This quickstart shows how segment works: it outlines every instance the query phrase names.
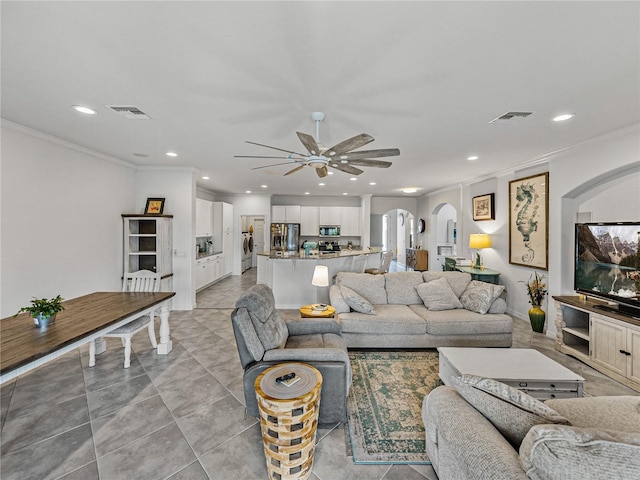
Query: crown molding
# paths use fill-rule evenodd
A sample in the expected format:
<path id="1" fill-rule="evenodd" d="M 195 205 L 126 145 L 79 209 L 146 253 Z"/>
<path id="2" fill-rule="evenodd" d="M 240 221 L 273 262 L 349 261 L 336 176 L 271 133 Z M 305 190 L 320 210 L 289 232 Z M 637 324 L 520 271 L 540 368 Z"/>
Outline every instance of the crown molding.
<path id="1" fill-rule="evenodd" d="M 69 141 L 60 138 L 2 118 L 1 123 L 2 128 L 13 132 L 72 150 L 95 158 L 113 163 L 130 168 L 137 169 L 136 165 L 130 162 L 98 152 Z"/>

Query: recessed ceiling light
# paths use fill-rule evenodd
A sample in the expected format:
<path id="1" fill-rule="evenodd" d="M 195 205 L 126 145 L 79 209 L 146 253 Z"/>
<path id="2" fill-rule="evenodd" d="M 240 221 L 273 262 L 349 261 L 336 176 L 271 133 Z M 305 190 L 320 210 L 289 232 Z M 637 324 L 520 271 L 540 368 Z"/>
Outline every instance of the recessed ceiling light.
<path id="1" fill-rule="evenodd" d="M 467 160 L 472 161 L 474 161 L 478 159 L 479 157 L 477 155 L 474 155 L 467 157 Z"/>
<path id="2" fill-rule="evenodd" d="M 373 186 L 376 185 L 376 182 L 369 182 L 369 185 Z"/>
<path id="3" fill-rule="evenodd" d="M 327 171 L 328 175 L 332 175 L 335 173 L 332 171 L 328 171 L 328 173 Z"/>
<path id="4" fill-rule="evenodd" d="M 571 113 L 569 114 L 562 114 L 555 117 L 553 119 L 554 122 L 560 122 L 568 120 L 574 117 L 576 115 Z"/>
<path id="5" fill-rule="evenodd" d="M 172 157 L 177 157 L 178 155 L 177 153 L 170 151 L 171 152 L 166 152 L 166 155 Z"/>
<path id="6" fill-rule="evenodd" d="M 357 181 L 357 178 L 356 177 L 352 177 L 351 176 L 350 181 Z"/>
<path id="7" fill-rule="evenodd" d="M 81 113 L 90 115 L 94 115 L 98 112 L 88 107 L 79 105 L 73 105 L 72 108 Z"/>
<path id="8" fill-rule="evenodd" d="M 413 193 L 417 192 L 417 188 L 413 187 L 407 187 L 409 188 L 404 188 L 402 191 L 405 193 Z"/>
<path id="9" fill-rule="evenodd" d="M 204 180 L 208 180 L 211 178 L 208 176 L 203 176 L 202 179 Z"/>
<path id="10" fill-rule="evenodd" d="M 309 192 L 304 192 L 305 195 L 309 195 L 311 193 Z"/>
<path id="11" fill-rule="evenodd" d="M 249 194 L 253 192 L 250 190 L 246 190 L 245 194 L 246 193 Z"/>
<path id="12" fill-rule="evenodd" d="M 325 183 L 322 183 L 322 182 L 317 185 L 321 186 L 325 186 Z"/>
<path id="13" fill-rule="evenodd" d="M 347 192 L 343 192 L 343 195 L 348 195 L 348 193 Z"/>
<path id="14" fill-rule="evenodd" d="M 268 185 L 261 185 L 261 188 L 268 188 Z"/>

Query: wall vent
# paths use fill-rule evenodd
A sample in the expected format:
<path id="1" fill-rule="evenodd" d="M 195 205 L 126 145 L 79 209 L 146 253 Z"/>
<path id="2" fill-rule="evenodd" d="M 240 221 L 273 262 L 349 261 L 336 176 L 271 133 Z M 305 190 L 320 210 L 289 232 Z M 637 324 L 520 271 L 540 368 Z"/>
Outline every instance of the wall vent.
<path id="1" fill-rule="evenodd" d="M 535 112 L 513 111 L 509 111 L 498 117 L 490 121 L 489 123 L 494 123 L 513 124 L 517 123 L 521 120 L 528 117 Z"/>
<path id="2" fill-rule="evenodd" d="M 120 115 L 128 119 L 152 119 L 148 115 L 135 106 L 129 105 L 105 105 L 109 108 Z"/>

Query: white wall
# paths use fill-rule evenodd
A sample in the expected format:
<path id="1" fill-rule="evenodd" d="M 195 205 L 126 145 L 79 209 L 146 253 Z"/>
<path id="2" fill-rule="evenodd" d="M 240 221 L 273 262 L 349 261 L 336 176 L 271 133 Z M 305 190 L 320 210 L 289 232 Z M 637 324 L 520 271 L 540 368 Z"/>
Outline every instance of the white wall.
<path id="1" fill-rule="evenodd" d="M 192 310 L 195 306 L 195 271 L 194 267 L 195 257 L 195 205 L 196 189 L 195 170 L 188 168 L 181 169 L 161 168 L 144 168 L 137 171 L 135 188 L 136 210 L 130 213 L 143 212 L 147 197 L 158 197 L 165 198 L 165 205 L 163 213 L 173 215 L 172 229 L 173 233 L 173 288 L 176 294 L 173 300 L 172 308 L 176 310 Z"/>
<path id="2" fill-rule="evenodd" d="M 460 232 L 460 220 L 458 236 L 463 242 L 459 254 L 468 256 L 471 252 L 468 247 L 468 234 L 478 231 L 490 233 L 492 241 L 492 248 L 483 250 L 484 266 L 501 272 L 501 283 L 507 286 L 509 314 L 528 321 L 527 311 L 530 307 L 524 284 L 535 271 L 546 274 L 550 295 L 544 308 L 547 312 L 547 336 L 555 336 L 556 332 L 554 321 L 556 313 L 552 295 L 573 295 L 573 270 L 574 228 L 577 212 L 592 211 L 593 221 L 640 221 L 640 128 L 636 125 L 593 140 L 547 157 L 531 167 L 501 173 L 492 178 L 464 186 L 462 190 L 462 227 L 465 233 Z M 546 171 L 549 171 L 549 268 L 546 272 L 509 264 L 508 211 L 508 181 Z M 473 222 L 471 214 L 473 196 L 492 192 L 496 194 L 496 217 L 495 221 Z M 442 194 L 429 197 L 428 207 L 432 208 L 443 201 Z"/>
<path id="3" fill-rule="evenodd" d="M 132 166 L 87 150 L 78 146 L 7 121 L 2 120 L 1 167 L 1 221 L 2 241 L 0 255 L 1 274 L 0 317 L 12 316 L 21 306 L 28 305 L 33 296 L 50 298 L 59 294 L 66 300 L 96 291 L 117 290 L 121 289 L 123 213 L 133 211 L 135 174 Z"/>

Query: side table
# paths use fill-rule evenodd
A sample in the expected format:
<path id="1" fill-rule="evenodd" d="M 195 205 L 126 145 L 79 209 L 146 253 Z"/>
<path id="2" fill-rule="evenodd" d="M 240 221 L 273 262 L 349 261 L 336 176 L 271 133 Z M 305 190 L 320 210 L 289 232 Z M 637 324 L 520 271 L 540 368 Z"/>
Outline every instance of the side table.
<path id="1" fill-rule="evenodd" d="M 317 423 L 319 411 L 322 376 L 317 369 L 307 364 L 291 362 L 276 365 L 267 369 L 258 376 L 254 384 L 259 411 L 264 450 L 269 479 L 274 480 L 306 480 L 311 476 L 316 439 Z M 276 379 L 293 372 L 300 380 L 289 386 L 276 382 Z"/>
<path id="2" fill-rule="evenodd" d="M 302 318 L 333 318 L 335 313 L 335 308 L 328 304 L 326 310 L 314 310 L 313 308 L 315 304 L 309 304 L 311 305 L 306 305 L 300 308 L 300 314 Z"/>

